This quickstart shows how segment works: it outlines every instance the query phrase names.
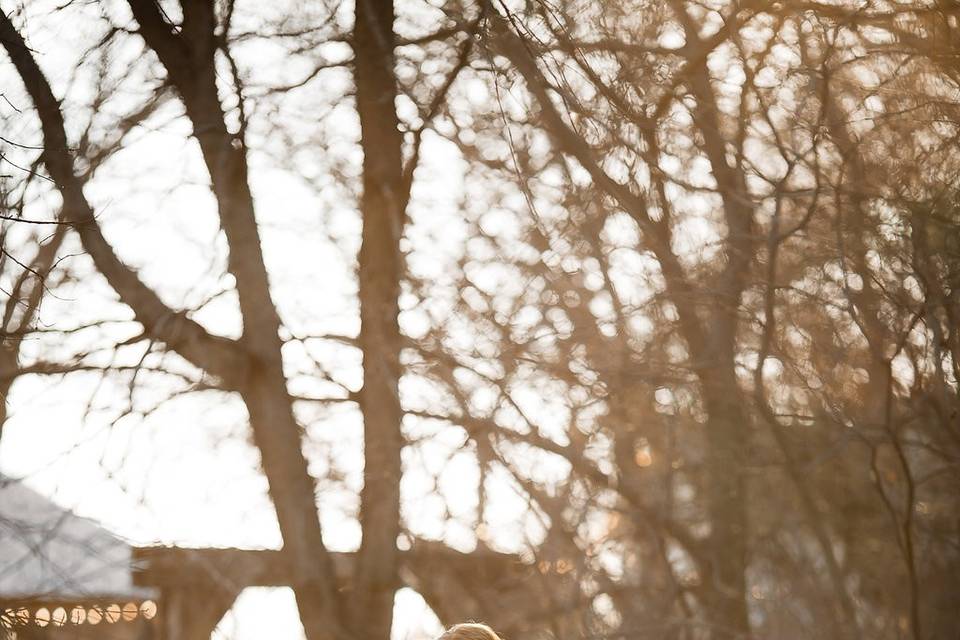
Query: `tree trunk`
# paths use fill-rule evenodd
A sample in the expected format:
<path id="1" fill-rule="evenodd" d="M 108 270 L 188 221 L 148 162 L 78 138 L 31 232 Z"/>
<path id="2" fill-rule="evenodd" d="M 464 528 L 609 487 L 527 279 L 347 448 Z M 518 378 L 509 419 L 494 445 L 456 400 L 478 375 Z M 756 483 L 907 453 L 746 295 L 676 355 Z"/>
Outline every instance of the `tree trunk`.
<path id="1" fill-rule="evenodd" d="M 239 390 L 248 411 L 254 442 L 258 448 L 283 539 L 285 553 L 296 570 L 293 587 L 308 640 L 347 638 L 340 615 L 331 560 L 324 544 L 317 509 L 314 485 L 302 450 L 301 429 L 295 417 L 284 374 L 279 332 L 280 320 L 271 293 L 249 183 L 245 141 L 228 130 L 217 87 L 215 62 L 217 49 L 215 9 L 211 0 L 190 0 L 183 2 L 183 24 L 178 32 L 172 28 L 154 3 L 149 0 L 128 0 L 146 43 L 156 52 L 183 101 L 199 143 L 217 201 L 220 222 L 229 245 L 228 270 L 234 275 L 244 328 L 240 343 L 249 361 L 248 374 Z"/>
<path id="2" fill-rule="evenodd" d="M 355 582 L 353 629 L 355 637 L 388 639 L 391 631 L 394 594 L 399 585 L 399 563 L 397 540 L 400 529 L 401 429 L 402 413 L 398 393 L 401 342 L 398 324 L 398 300 L 403 263 L 399 245 L 405 221 L 404 176 L 402 158 L 402 139 L 394 106 L 397 90 L 394 69 L 394 3 L 375 0 L 357 0 L 354 33 L 356 101 L 361 127 L 361 143 L 364 155 L 361 209 L 363 224 L 362 243 L 359 255 L 359 296 L 361 319 L 360 344 L 363 353 L 364 383 L 359 397 L 364 421 L 364 484 L 361 495 L 362 540 Z"/>
<path id="3" fill-rule="evenodd" d="M 749 427 L 736 381 L 732 360 L 727 367 L 722 366 L 701 377 L 707 414 L 705 497 L 712 531 L 705 547 L 708 565 L 704 568 L 705 604 L 708 609 L 707 616 L 711 626 L 711 639 L 722 640 L 748 637 L 750 628 L 746 604 L 746 579 L 748 536 L 746 464 L 749 441 Z"/>

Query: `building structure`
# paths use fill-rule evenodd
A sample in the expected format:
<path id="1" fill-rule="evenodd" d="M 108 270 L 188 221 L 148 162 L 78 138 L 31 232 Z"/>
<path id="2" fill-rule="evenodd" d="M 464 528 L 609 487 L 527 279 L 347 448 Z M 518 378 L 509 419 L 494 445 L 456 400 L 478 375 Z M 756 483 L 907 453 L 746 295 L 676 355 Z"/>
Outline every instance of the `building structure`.
<path id="1" fill-rule="evenodd" d="M 154 621 L 158 611 L 156 587 L 134 585 L 133 546 L 92 520 L 78 516 L 25 485 L 22 481 L 0 476 L 0 627 L 5 635 L 18 639 L 67 640 L 93 638 L 108 640 L 152 640 L 157 637 Z"/>

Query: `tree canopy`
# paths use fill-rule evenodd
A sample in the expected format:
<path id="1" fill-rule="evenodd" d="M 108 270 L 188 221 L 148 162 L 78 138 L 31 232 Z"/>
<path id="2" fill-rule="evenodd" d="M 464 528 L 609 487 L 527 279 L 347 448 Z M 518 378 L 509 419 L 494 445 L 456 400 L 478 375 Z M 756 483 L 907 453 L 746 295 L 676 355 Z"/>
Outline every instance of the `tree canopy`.
<path id="1" fill-rule="evenodd" d="M 123 456 L 161 428 L 167 406 L 231 426 L 210 431 L 209 456 L 230 442 L 266 482 L 307 639 L 389 638 L 398 588 L 418 588 L 445 624 L 462 615 L 478 616 L 514 638 L 948 638 L 957 634 L 955 601 L 960 585 L 960 208 L 960 9 L 948 1 L 564 0 L 550 2 L 114 0 L 5 6 L 0 26 L 9 136 L 2 138 L 4 312 L 0 366 L 6 409 L 18 407 L 20 381 L 44 380 L 89 399 L 73 418 L 122 435 L 103 456 L 112 473 L 142 490 L 144 454 Z M 404 567 L 404 553 L 445 543 L 464 553 L 430 568 L 452 587 L 431 592 Z M 490 584 L 504 553 L 529 572 L 496 596 L 448 596 Z M 355 551 L 346 585 L 333 564 L 343 546 Z"/>

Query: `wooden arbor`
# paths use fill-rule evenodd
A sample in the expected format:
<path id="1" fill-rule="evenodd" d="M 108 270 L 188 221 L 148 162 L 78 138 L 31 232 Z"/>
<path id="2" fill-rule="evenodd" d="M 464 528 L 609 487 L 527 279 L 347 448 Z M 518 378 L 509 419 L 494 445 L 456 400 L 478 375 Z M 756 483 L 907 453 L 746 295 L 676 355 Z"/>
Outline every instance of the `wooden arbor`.
<path id="1" fill-rule="evenodd" d="M 197 549 L 171 547 L 147 547 L 134 550 L 135 584 L 160 590 L 160 640 L 209 640 L 210 634 L 244 588 L 256 586 L 291 586 L 293 573 L 282 552 L 269 550 Z M 420 543 L 402 555 L 402 579 L 405 585 L 418 591 L 443 621 L 484 619 L 509 635 L 523 634 L 535 620 L 530 612 L 549 608 L 536 595 L 539 591 L 532 580 L 543 576 L 513 556 L 482 549 L 465 555 L 438 543 Z M 340 590 L 349 590 L 354 560 L 353 553 L 334 553 L 334 563 Z"/>
<path id="2" fill-rule="evenodd" d="M 171 547 L 133 547 L 92 520 L 79 517 L 19 482 L 0 477 L 0 640 L 14 632 L 19 639 L 76 640 L 86 638 L 129 640 L 206 640 L 243 588 L 257 586 L 293 586 L 293 573 L 283 552 L 266 550 L 198 549 Z M 419 592 L 444 623 L 473 619 L 486 620 L 515 640 L 530 636 L 531 629 L 541 628 L 546 617 L 555 628 L 557 613 L 568 608 L 577 590 L 568 573 L 544 571 L 544 564 L 524 564 L 517 557 L 480 548 L 472 553 L 460 553 L 439 543 L 420 541 L 402 555 L 401 576 L 402 584 Z M 333 560 L 339 591 L 349 591 L 354 573 L 354 553 L 334 553 Z"/>

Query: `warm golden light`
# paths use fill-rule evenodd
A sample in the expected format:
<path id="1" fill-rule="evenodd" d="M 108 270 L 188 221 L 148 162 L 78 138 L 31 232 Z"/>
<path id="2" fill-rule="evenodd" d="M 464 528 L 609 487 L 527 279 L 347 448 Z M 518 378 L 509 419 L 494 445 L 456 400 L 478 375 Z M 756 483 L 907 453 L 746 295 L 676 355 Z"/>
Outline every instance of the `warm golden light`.
<path id="1" fill-rule="evenodd" d="M 66 624 L 68 617 L 67 611 L 62 607 L 57 607 L 53 612 L 51 618 L 52 621 L 55 626 L 62 626 Z"/>
<path id="2" fill-rule="evenodd" d="M 92 625 L 96 625 L 100 623 L 103 618 L 103 612 L 99 607 L 95 606 L 87 610 L 87 623 Z"/>
<path id="3" fill-rule="evenodd" d="M 34 623 L 39 627 L 45 627 L 49 624 L 50 620 L 50 611 L 42 607 L 34 612 Z"/>
<path id="4" fill-rule="evenodd" d="M 648 467 L 652 464 L 653 460 L 652 455 L 647 449 L 639 449 L 635 455 L 635 460 L 636 464 L 640 467 Z"/>
<path id="5" fill-rule="evenodd" d="M 86 609 L 80 606 L 75 606 L 70 612 L 69 617 L 69 621 L 73 624 L 82 624 L 86 621 L 87 617 Z"/>
<path id="6" fill-rule="evenodd" d="M 119 621 L 121 617 L 122 613 L 121 607 L 117 604 L 109 604 L 106 609 L 104 616 L 108 623 L 115 623 Z"/>
<path id="7" fill-rule="evenodd" d="M 140 613 L 145 619 L 149 620 L 154 618 L 157 613 L 157 604 L 153 601 L 149 600 L 142 603 L 139 609 Z"/>

